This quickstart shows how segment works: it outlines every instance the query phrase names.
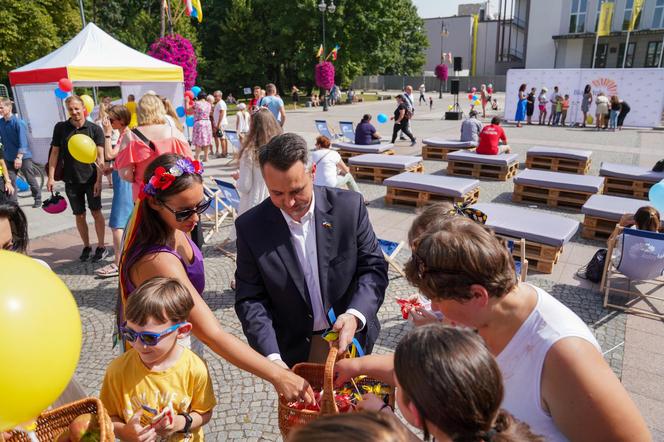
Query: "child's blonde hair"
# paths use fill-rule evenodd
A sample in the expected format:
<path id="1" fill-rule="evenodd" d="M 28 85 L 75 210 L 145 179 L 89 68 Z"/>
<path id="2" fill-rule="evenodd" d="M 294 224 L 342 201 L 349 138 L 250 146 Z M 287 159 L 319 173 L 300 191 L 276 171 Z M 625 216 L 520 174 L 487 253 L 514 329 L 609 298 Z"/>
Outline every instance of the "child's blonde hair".
<path id="1" fill-rule="evenodd" d="M 137 120 L 139 126 L 145 126 L 159 124 L 165 124 L 166 121 L 164 117 L 166 111 L 162 102 L 158 96 L 150 94 L 145 94 L 139 101 L 137 107 Z"/>
<path id="2" fill-rule="evenodd" d="M 194 305 L 191 295 L 186 287 L 175 278 L 155 277 L 146 281 L 129 296 L 125 309 L 125 319 L 140 326 L 145 325 L 150 318 L 160 323 L 165 323 L 169 321 L 176 323 L 184 322 L 188 317 Z"/>

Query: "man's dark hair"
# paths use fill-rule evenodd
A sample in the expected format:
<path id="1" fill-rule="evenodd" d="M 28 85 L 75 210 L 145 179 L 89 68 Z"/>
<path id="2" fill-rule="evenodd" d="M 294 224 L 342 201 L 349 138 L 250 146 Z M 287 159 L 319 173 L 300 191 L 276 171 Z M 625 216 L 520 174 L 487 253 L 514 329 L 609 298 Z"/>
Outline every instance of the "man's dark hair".
<path id="1" fill-rule="evenodd" d="M 473 110 L 472 109 L 469 113 L 469 117 L 473 117 L 477 116 L 477 111 Z"/>
<path id="2" fill-rule="evenodd" d="M 294 133 L 285 133 L 274 137 L 271 141 L 259 148 L 259 161 L 261 169 L 268 163 L 278 170 L 283 171 L 289 170 L 296 162 L 300 161 L 306 166 L 308 163 L 308 148 L 305 140 L 301 136 Z"/>
<path id="3" fill-rule="evenodd" d="M 496 116 L 494 116 L 491 121 L 491 124 L 495 125 L 499 125 L 500 123 L 500 117 Z"/>
<path id="4" fill-rule="evenodd" d="M 369 114 L 364 114 L 361 121 L 363 122 L 367 122 L 371 120 L 372 118 L 373 117 Z"/>

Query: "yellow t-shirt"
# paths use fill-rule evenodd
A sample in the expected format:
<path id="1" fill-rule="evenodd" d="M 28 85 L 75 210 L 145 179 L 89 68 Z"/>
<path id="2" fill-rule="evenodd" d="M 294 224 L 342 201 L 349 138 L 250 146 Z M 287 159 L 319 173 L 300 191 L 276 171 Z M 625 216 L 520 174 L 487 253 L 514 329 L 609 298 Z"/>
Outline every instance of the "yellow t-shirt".
<path id="1" fill-rule="evenodd" d="M 137 119 L 137 106 L 135 101 L 131 102 L 126 102 L 125 106 L 129 111 L 131 115 L 131 118 L 129 126 L 130 128 L 134 128 L 138 126 Z"/>
<path id="2" fill-rule="evenodd" d="M 138 353 L 133 348 L 111 362 L 107 369 L 100 394 L 100 398 L 109 415 L 120 417 L 126 424 L 132 415 L 144 406 L 160 411 L 171 403 L 175 414 L 197 412 L 202 414 L 211 410 L 216 404 L 212 383 L 205 363 L 189 349 L 183 348 L 183 352 L 174 366 L 162 372 L 151 372 L 141 361 Z M 192 431 L 192 441 L 204 441 L 203 430 L 199 429 Z M 184 433 L 174 433 L 168 441 L 184 441 Z"/>

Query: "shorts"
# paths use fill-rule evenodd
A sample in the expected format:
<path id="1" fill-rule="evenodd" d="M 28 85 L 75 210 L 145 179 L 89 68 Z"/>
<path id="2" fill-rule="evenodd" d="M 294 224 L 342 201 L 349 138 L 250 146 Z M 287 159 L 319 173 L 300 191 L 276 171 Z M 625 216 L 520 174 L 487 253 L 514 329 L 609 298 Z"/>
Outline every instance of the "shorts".
<path id="1" fill-rule="evenodd" d="M 540 105 L 538 106 L 540 113 L 546 112 L 546 105 Z"/>
<path id="2" fill-rule="evenodd" d="M 85 213 L 86 206 L 85 205 L 85 201 L 87 197 L 88 208 L 92 211 L 101 210 L 102 206 L 101 199 L 101 195 L 97 196 L 94 196 L 94 190 L 95 180 L 87 183 L 65 183 L 65 192 L 69 201 L 70 206 L 74 215 L 80 215 Z"/>

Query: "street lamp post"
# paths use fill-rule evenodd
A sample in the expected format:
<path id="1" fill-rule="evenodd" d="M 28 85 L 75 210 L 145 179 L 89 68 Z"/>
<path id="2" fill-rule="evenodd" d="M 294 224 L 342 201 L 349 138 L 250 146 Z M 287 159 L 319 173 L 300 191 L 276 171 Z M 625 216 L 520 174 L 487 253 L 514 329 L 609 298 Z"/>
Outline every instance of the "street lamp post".
<path id="1" fill-rule="evenodd" d="M 441 30 L 440 34 L 441 42 L 441 54 L 440 63 L 442 64 L 444 63 L 443 42 L 443 37 L 447 37 L 448 35 L 448 31 L 446 27 L 445 28 L 444 23 L 441 19 Z M 442 99 L 442 79 L 440 79 L 439 83 L 439 99 Z"/>
<path id="2" fill-rule="evenodd" d="M 322 27 L 322 33 L 323 45 L 322 43 L 323 50 L 322 54 L 325 54 L 326 39 L 325 32 L 325 16 L 326 12 L 334 13 L 336 9 L 336 5 L 334 4 L 334 0 L 330 0 L 330 4 L 328 5 L 326 0 L 320 0 L 320 3 L 318 4 L 318 8 L 321 13 Z M 324 93 L 323 111 L 328 111 L 328 92 L 325 88 Z"/>

